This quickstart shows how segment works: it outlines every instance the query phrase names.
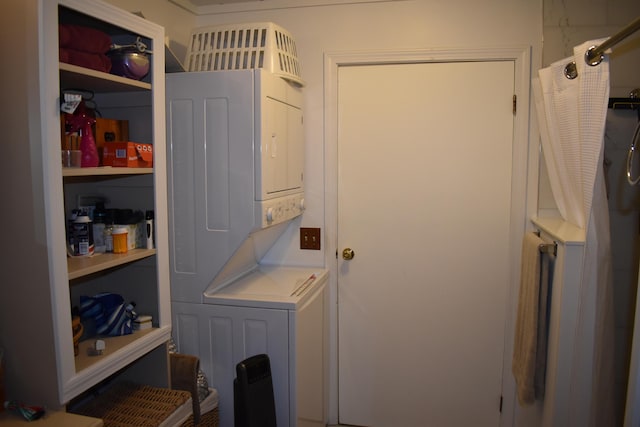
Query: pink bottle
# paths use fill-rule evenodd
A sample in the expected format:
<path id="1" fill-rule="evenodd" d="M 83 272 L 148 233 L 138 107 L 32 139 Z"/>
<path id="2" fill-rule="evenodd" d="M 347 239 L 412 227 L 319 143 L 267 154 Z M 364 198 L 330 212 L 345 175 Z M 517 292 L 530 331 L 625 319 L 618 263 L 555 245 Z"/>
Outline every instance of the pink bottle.
<path id="1" fill-rule="evenodd" d="M 92 132 L 92 124 L 96 121 L 93 119 L 88 117 L 84 117 L 84 122 L 82 126 L 82 135 L 80 144 L 81 156 L 81 167 L 98 167 L 100 160 L 94 138 Z"/>
<path id="2" fill-rule="evenodd" d="M 92 126 L 95 122 L 95 118 L 88 116 L 82 103 L 75 115 L 69 116 L 70 131 L 75 132 L 80 131 L 81 133 L 80 149 L 81 153 L 81 167 L 95 167 L 99 166 L 100 160 L 92 131 Z"/>

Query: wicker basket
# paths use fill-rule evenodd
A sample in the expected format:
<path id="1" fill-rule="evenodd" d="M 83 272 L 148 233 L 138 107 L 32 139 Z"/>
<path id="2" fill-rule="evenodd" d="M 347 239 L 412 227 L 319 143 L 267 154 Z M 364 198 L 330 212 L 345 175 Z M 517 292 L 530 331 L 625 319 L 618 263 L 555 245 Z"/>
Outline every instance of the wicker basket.
<path id="1" fill-rule="evenodd" d="M 194 418 L 192 414 L 180 427 L 219 427 L 219 411 L 217 407 L 212 410 L 200 416 L 200 420 L 198 424 L 194 424 Z"/>
<path id="2" fill-rule="evenodd" d="M 78 414 L 103 419 L 104 427 L 157 427 L 182 405 L 190 399 L 190 392 L 153 387 L 124 382 L 114 385 L 106 392 L 79 408 L 72 411 Z"/>
<path id="3" fill-rule="evenodd" d="M 192 31 L 186 59 L 186 70 L 191 71 L 220 71 L 225 70 L 264 69 L 298 84 L 303 85 L 295 41 L 290 33 L 281 27 L 271 22 L 262 22 L 197 28 Z"/>

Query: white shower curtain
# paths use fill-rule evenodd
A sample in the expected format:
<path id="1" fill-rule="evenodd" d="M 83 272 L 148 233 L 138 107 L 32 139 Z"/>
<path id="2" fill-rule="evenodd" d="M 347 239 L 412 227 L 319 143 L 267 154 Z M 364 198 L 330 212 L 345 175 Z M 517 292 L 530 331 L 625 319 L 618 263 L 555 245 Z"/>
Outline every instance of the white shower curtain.
<path id="1" fill-rule="evenodd" d="M 603 166 L 604 133 L 609 93 L 609 66 L 607 57 L 599 65 L 591 66 L 585 63 L 585 52 L 591 46 L 600 44 L 603 40 L 593 40 L 574 47 L 574 56 L 555 63 L 539 72 L 533 84 L 542 145 L 554 199 L 562 218 L 586 230 L 585 254 L 582 265 L 578 322 L 576 326 L 576 345 L 573 356 L 570 413 L 572 426 L 609 426 L 618 420 L 612 401 L 613 375 L 613 341 L 614 327 L 612 314 L 612 272 L 608 207 L 605 189 Z M 578 77 L 570 79 L 565 76 L 565 66 L 572 61 L 576 63 Z"/>

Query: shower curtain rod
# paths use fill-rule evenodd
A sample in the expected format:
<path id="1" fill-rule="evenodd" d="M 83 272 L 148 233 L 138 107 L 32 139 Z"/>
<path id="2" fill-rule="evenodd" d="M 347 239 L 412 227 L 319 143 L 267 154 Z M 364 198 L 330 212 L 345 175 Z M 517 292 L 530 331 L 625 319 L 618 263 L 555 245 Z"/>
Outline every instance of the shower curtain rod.
<path id="1" fill-rule="evenodd" d="M 586 62 L 592 66 L 597 65 L 602 61 L 605 51 L 617 44 L 625 38 L 639 30 L 640 30 L 640 16 L 617 33 L 610 37 L 598 46 L 590 47 L 585 54 Z"/>
<path id="2" fill-rule="evenodd" d="M 591 46 L 585 53 L 585 62 L 591 66 L 595 66 L 601 63 L 604 58 L 604 52 L 640 29 L 640 16 L 617 33 L 610 37 L 598 46 Z M 576 78 L 578 75 L 575 61 L 572 61 L 564 66 L 564 74 L 566 78 L 571 80 Z"/>

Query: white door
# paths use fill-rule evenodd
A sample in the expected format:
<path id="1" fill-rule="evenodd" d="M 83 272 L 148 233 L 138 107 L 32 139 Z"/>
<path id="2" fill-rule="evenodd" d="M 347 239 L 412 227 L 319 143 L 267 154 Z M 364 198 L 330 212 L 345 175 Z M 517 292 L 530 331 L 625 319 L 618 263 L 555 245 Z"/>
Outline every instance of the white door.
<path id="1" fill-rule="evenodd" d="M 503 371 L 504 332 L 508 301 L 510 219 L 512 170 L 514 67 L 513 61 L 492 61 L 345 66 L 338 70 L 338 307 L 339 423 L 361 426 L 394 427 L 498 426 Z M 351 248 L 355 255 L 350 261 L 342 258 L 342 249 Z"/>

